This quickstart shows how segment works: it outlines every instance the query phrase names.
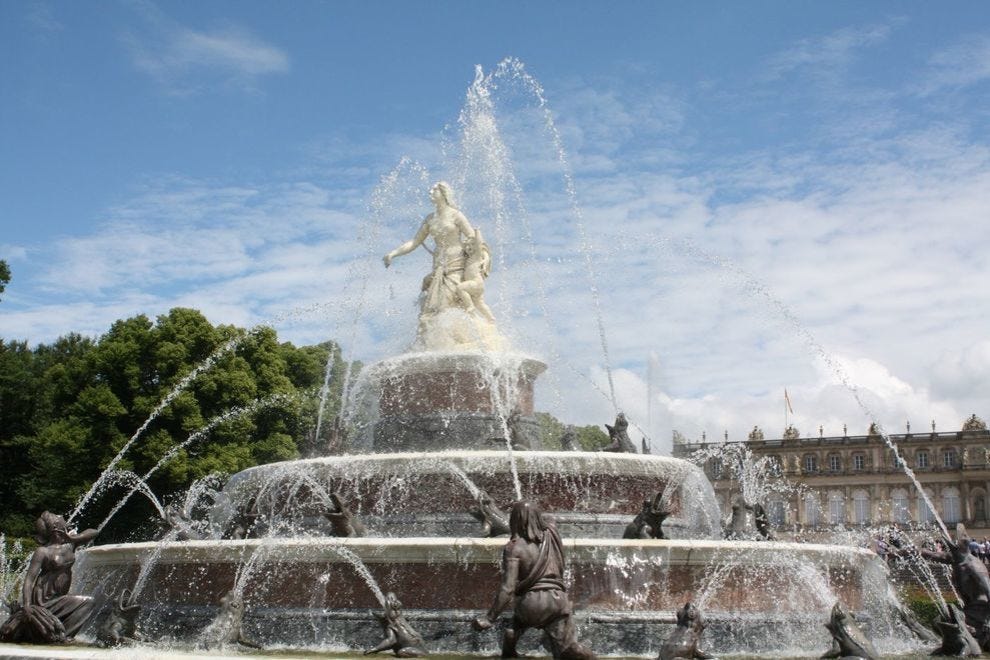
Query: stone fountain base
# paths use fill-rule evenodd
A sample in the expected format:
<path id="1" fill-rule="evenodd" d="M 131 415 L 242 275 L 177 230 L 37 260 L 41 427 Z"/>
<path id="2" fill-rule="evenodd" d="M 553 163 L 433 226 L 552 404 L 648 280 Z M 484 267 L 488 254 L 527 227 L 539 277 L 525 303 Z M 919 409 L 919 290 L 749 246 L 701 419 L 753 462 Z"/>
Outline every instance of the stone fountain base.
<path id="1" fill-rule="evenodd" d="M 533 391 L 535 379 L 547 368 L 543 362 L 520 354 L 467 352 L 430 352 L 407 354 L 381 361 L 369 367 L 364 385 L 376 391 L 372 445 L 375 452 L 433 451 L 456 448 L 465 449 L 500 449 L 505 447 L 507 435 L 530 449 L 539 449 L 539 427 L 533 411 Z"/>
<path id="2" fill-rule="evenodd" d="M 148 587 L 137 598 L 144 606 L 143 629 L 148 635 L 194 644 L 200 631 L 215 617 L 221 597 L 234 587 L 239 568 L 253 567 L 244 589 L 245 633 L 267 647 L 362 649 L 378 642 L 380 629 L 372 614 L 382 608 L 354 565 L 337 552 L 338 547 L 357 556 L 384 591 L 395 591 L 405 605 L 407 617 L 425 638 L 432 652 L 497 653 L 499 634 L 471 630 L 470 620 L 488 607 L 499 582 L 498 561 L 506 539 L 432 538 L 280 538 L 237 541 L 196 541 L 160 546 L 150 543 L 99 546 L 85 551 L 79 560 L 74 587 L 84 593 L 103 583 L 110 591 L 132 586 L 143 560 L 160 550 Z M 655 654 L 674 622 L 674 610 L 686 601 L 701 602 L 710 623 L 708 646 L 722 654 L 754 649 L 753 642 L 778 650 L 787 643 L 826 651 L 829 636 L 822 625 L 835 596 L 853 610 L 866 610 L 868 594 L 883 587 L 884 565 L 870 552 L 854 548 L 769 542 L 669 541 L 605 539 L 565 539 L 571 598 L 577 608 L 581 638 L 613 654 Z M 538 644 L 539 634 L 530 632 L 530 647 Z M 795 640 L 795 631 L 812 638 Z"/>

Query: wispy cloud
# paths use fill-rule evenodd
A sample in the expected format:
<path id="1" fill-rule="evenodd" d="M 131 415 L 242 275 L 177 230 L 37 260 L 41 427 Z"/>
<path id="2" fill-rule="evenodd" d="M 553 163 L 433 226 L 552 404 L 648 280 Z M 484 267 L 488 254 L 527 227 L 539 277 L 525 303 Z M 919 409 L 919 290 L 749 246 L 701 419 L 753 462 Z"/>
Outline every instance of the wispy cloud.
<path id="1" fill-rule="evenodd" d="M 200 91 L 208 84 L 221 84 L 241 89 L 254 89 L 260 76 L 289 72 L 290 58 L 284 50 L 270 44 L 243 28 L 233 25 L 207 30 L 197 30 L 174 21 L 149 2 L 136 3 L 143 25 L 124 32 L 123 40 L 131 55 L 132 62 L 136 68 L 150 75 L 170 92 L 180 94 Z"/>
<path id="2" fill-rule="evenodd" d="M 814 75 L 826 74 L 831 75 L 837 70 L 847 66 L 862 49 L 879 44 L 887 40 L 894 29 L 904 21 L 895 20 L 886 24 L 846 27 L 824 36 L 800 40 L 791 47 L 775 55 L 768 60 L 765 67 L 765 75 L 768 80 L 775 80 L 798 71 L 810 72 Z"/>
<path id="3" fill-rule="evenodd" d="M 970 36 L 956 44 L 935 53 L 930 60 L 929 69 L 922 77 L 918 90 L 921 95 L 929 95 L 942 90 L 962 88 L 990 80 L 990 35 L 980 34 Z"/>
<path id="4" fill-rule="evenodd" d="M 51 6 L 46 2 L 39 0 L 29 4 L 25 15 L 28 23 L 35 28 L 45 33 L 61 32 L 65 26 L 57 19 Z"/>

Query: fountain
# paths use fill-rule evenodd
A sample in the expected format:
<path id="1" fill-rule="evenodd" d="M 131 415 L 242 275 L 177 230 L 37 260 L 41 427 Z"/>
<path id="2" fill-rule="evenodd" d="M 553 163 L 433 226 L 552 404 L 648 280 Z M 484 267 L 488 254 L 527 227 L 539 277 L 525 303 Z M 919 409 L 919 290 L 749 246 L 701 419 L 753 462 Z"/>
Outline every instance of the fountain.
<path id="1" fill-rule="evenodd" d="M 471 628 L 499 583 L 499 558 L 506 541 L 496 514 L 520 498 L 535 502 L 555 519 L 567 558 L 566 583 L 581 641 L 601 654 L 656 655 L 679 623 L 682 646 L 697 649 L 704 611 L 705 648 L 711 652 L 787 655 L 830 646 L 825 624 L 836 601 L 858 614 L 881 653 L 911 650 L 911 636 L 889 611 L 885 566 L 867 549 L 761 540 L 723 540 L 723 518 L 704 472 L 686 460 L 638 453 L 613 430 L 615 453 L 543 450 L 533 406 L 535 386 L 547 363 L 514 348 L 483 298 L 493 255 L 480 230 L 455 206 L 454 187 L 440 181 L 429 190 L 434 207 L 414 236 L 383 256 L 385 267 L 432 239 L 432 265 L 423 282 L 415 337 L 409 350 L 369 366 L 349 386 L 349 453 L 259 466 L 234 474 L 216 495 L 208 517 L 192 526 L 197 533 L 173 531 L 160 541 L 101 545 L 81 552 L 72 589 L 80 593 L 132 591 L 141 637 L 189 648 L 215 640 L 257 644 L 265 648 L 301 648 L 356 652 L 365 649 L 426 649 L 431 652 L 489 654 L 499 651 L 497 634 Z M 488 99 L 481 74 L 473 86 L 476 99 Z M 497 151 L 497 131 L 490 129 L 486 149 Z M 534 651 L 538 639 L 523 638 L 521 651 Z M 499 69 L 520 74 L 517 62 Z M 607 345 L 599 313 L 602 344 L 607 359 Z"/>

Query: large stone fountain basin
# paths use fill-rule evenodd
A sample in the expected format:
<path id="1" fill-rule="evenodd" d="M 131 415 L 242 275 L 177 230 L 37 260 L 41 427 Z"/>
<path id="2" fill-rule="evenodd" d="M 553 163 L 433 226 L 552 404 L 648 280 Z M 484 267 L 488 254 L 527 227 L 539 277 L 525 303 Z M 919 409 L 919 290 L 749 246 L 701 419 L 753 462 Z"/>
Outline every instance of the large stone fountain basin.
<path id="1" fill-rule="evenodd" d="M 507 539 L 447 538 L 320 538 L 312 537 L 183 542 L 164 545 L 145 543 L 97 546 L 82 553 L 74 586 L 83 593 L 101 583 L 111 590 L 132 586 L 143 561 L 158 553 L 148 584 L 138 598 L 150 612 L 165 613 L 162 635 L 190 640 L 214 617 L 221 597 L 233 588 L 240 568 L 251 566 L 251 576 L 244 585 L 247 627 L 267 645 L 360 648 L 374 642 L 379 631 L 371 613 L 381 608 L 374 594 L 347 553 L 357 557 L 383 591 L 396 591 L 414 625 L 436 638 L 430 645 L 434 650 L 495 651 L 497 635 L 471 632 L 468 622 L 488 606 L 499 583 L 499 557 Z M 708 618 L 732 633 L 727 639 L 767 636 L 767 624 L 802 625 L 817 635 L 835 597 L 852 610 L 861 610 L 867 593 L 882 584 L 883 564 L 869 551 L 847 547 L 769 542 L 637 540 L 565 538 L 570 596 L 577 609 L 583 633 L 620 653 L 653 653 L 668 631 L 675 609 L 685 602 L 702 602 Z"/>

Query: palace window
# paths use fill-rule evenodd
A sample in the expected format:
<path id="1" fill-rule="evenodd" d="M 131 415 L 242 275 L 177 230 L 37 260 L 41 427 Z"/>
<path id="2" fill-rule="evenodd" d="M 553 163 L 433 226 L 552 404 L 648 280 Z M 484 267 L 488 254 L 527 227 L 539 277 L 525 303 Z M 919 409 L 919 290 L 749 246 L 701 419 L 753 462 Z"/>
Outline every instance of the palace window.
<path id="1" fill-rule="evenodd" d="M 722 463 L 721 459 L 715 458 L 711 460 L 711 464 L 710 466 L 712 478 L 717 480 L 721 479 L 722 471 Z"/>
<path id="2" fill-rule="evenodd" d="M 961 519 L 960 502 L 959 491 L 955 488 L 951 487 L 943 490 L 942 497 L 943 518 L 945 523 L 958 523 Z"/>
<path id="3" fill-rule="evenodd" d="M 891 518 L 895 523 L 906 524 L 910 522 L 910 516 L 909 501 L 907 491 L 903 489 L 894 489 L 891 493 Z"/>
<path id="4" fill-rule="evenodd" d="M 817 471 L 817 457 L 813 454 L 809 454 L 804 457 L 804 466 L 805 472 L 813 473 Z"/>
<path id="5" fill-rule="evenodd" d="M 768 456 L 768 470 L 770 475 L 775 476 L 780 476 L 782 473 L 781 460 L 779 456 L 775 455 Z"/>
<path id="6" fill-rule="evenodd" d="M 833 454 L 828 457 L 829 465 L 829 472 L 839 472 L 841 469 L 841 458 L 838 454 Z"/>
<path id="7" fill-rule="evenodd" d="M 865 456 L 862 454 L 855 454 L 853 457 L 853 468 L 857 471 L 861 471 L 865 469 Z"/>
<path id="8" fill-rule="evenodd" d="M 868 524 L 870 521 L 870 502 L 868 493 L 862 490 L 854 491 L 853 498 L 853 510 L 854 522 L 857 524 Z"/>
<path id="9" fill-rule="evenodd" d="M 845 503 L 843 494 L 834 490 L 828 495 L 829 513 L 829 522 L 834 525 L 844 524 L 845 520 Z"/>
<path id="10" fill-rule="evenodd" d="M 956 458 L 956 453 L 955 449 L 946 449 L 942 451 L 943 465 L 944 468 L 955 468 L 957 463 Z"/>
<path id="11" fill-rule="evenodd" d="M 819 524 L 820 514 L 819 504 L 817 496 L 813 494 L 809 494 L 804 497 L 805 521 L 808 526 L 816 526 Z"/>
<path id="12" fill-rule="evenodd" d="M 929 458 L 927 450 L 918 450 L 916 457 L 917 468 L 929 468 Z"/>

